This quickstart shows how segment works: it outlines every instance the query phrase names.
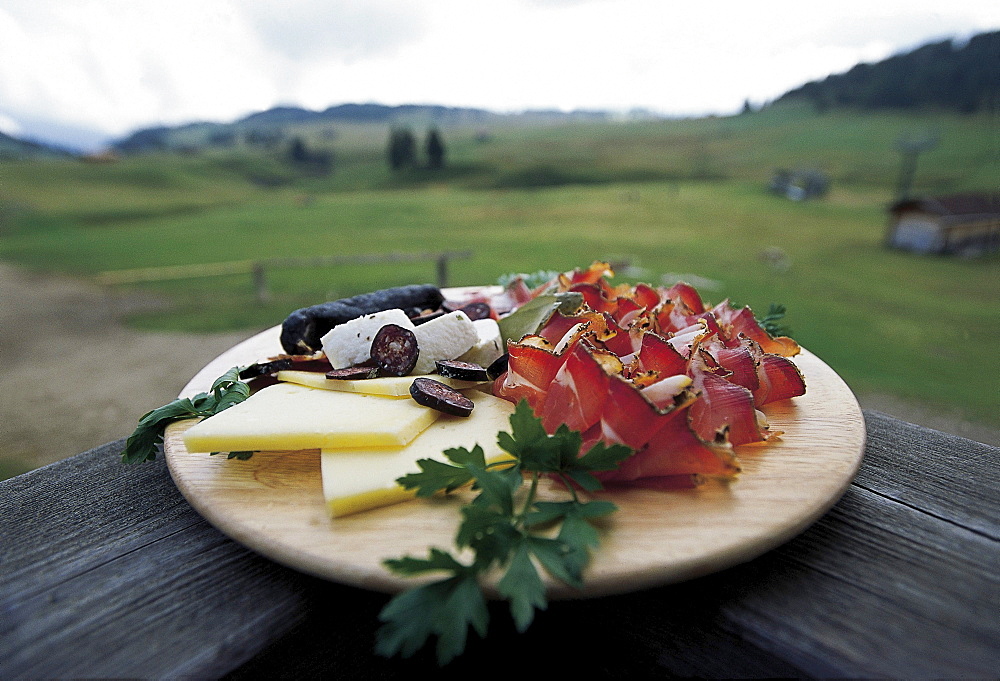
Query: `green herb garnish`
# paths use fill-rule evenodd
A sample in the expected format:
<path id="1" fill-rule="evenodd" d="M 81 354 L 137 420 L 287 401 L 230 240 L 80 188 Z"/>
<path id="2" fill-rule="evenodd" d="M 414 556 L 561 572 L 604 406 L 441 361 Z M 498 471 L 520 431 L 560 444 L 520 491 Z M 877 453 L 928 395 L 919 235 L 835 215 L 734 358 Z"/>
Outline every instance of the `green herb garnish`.
<path id="1" fill-rule="evenodd" d="M 181 398 L 147 413 L 140 420 L 136 429 L 127 440 L 122 455 L 122 462 L 127 463 L 136 463 L 155 460 L 157 453 L 157 448 L 163 441 L 164 431 L 167 426 L 174 422 L 191 418 L 211 416 L 245 400 L 250 394 L 249 385 L 239 379 L 239 367 L 234 367 L 218 378 L 213 384 L 210 393 L 200 393 L 190 398 Z M 234 454 L 243 455 L 247 453 L 241 452 Z M 233 458 L 232 452 L 228 458 Z"/>
<path id="2" fill-rule="evenodd" d="M 218 455 L 223 453 L 227 454 L 227 459 L 249 460 L 254 455 L 255 451 L 253 450 L 246 450 L 242 451 L 222 452 L 211 452 L 210 456 Z"/>
<path id="3" fill-rule="evenodd" d="M 470 626 L 480 637 L 485 636 L 489 615 L 479 578 L 496 567 L 502 572 L 496 590 L 508 602 L 516 628 L 521 633 L 531 624 L 536 610 L 546 609 L 545 588 L 535 562 L 553 577 L 576 588 L 582 585 L 583 571 L 600 539 L 591 521 L 616 511 L 616 505 L 606 501 L 582 501 L 576 487 L 592 492 L 603 488 L 593 472 L 613 469 L 633 452 L 622 445 L 597 444 L 581 457 L 582 436 L 563 425 L 550 437 L 524 400 L 510 417 L 511 433 L 500 432 L 497 443 L 515 459 L 487 464 L 481 447 L 448 449 L 444 453 L 450 464 L 427 459 L 417 461 L 421 471 L 398 479 L 398 483 L 424 497 L 470 484 L 480 493 L 460 510 L 462 518 L 455 539 L 457 549 L 471 549 L 473 557 L 468 564 L 446 551 L 432 547 L 427 558 L 404 557 L 383 562 L 390 570 L 406 577 L 441 571 L 445 578 L 397 594 L 381 612 L 376 650 L 380 655 L 409 657 L 425 646 L 433 635 L 437 637 L 436 652 L 438 663 L 444 665 L 463 652 Z M 566 483 L 567 501 L 541 502 L 536 495 L 541 475 L 553 475 Z"/>
<path id="4" fill-rule="evenodd" d="M 786 307 L 782 304 L 771 303 L 767 313 L 763 318 L 757 320 L 763 329 L 772 337 L 787 336 L 791 335 L 791 330 L 788 326 L 781 323 L 786 314 Z"/>
<path id="5" fill-rule="evenodd" d="M 502 338 L 505 345 L 508 340 L 519 341 L 526 335 L 535 333 L 558 311 L 567 316 L 574 314 L 580 310 L 584 302 L 582 294 L 578 292 L 561 292 L 540 295 L 525 303 L 512 313 L 504 317 L 498 322 Z"/>
<path id="6" fill-rule="evenodd" d="M 560 272 L 552 270 L 539 270 L 532 273 L 509 273 L 501 275 L 497 280 L 499 285 L 506 288 L 517 279 L 520 278 L 528 289 L 534 289 L 553 280 L 559 276 Z"/>

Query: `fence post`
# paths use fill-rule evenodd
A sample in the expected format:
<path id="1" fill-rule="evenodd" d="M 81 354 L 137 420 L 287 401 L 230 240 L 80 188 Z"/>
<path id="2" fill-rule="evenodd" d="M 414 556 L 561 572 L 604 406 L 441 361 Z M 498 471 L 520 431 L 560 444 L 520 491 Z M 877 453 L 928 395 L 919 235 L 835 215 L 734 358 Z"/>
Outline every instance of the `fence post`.
<path id="1" fill-rule="evenodd" d="M 252 284 L 259 304 L 265 304 L 269 298 L 267 287 L 264 264 L 261 262 L 254 262 L 252 268 L 251 272 Z"/>
<path id="2" fill-rule="evenodd" d="M 438 255 L 437 264 L 437 284 L 439 288 L 443 288 L 447 287 L 447 277 L 448 253 L 442 253 Z"/>

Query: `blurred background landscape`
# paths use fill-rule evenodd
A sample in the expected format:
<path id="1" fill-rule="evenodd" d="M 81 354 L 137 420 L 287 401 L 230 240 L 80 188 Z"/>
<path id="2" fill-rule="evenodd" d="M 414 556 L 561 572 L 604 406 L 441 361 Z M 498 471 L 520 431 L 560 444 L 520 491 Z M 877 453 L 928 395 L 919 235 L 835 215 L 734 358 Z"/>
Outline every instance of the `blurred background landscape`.
<path id="1" fill-rule="evenodd" d="M 711 303 L 728 298 L 764 314 L 771 303 L 785 304 L 792 336 L 838 371 L 865 406 L 985 442 L 1000 444 L 1000 253 L 1000 31 L 987 31 L 960 41 L 938 40 L 792 88 L 764 103 L 750 101 L 725 114 L 672 116 L 646 111 L 528 109 L 516 112 L 450 105 L 346 103 L 321 108 L 281 105 L 232 119 L 141 127 L 86 150 L 23 135 L 0 133 L 0 292 L 3 298 L 0 391 L 0 476 L 12 475 L 128 434 L 142 413 L 170 400 L 202 365 L 238 341 L 277 323 L 298 307 L 388 286 L 445 279 L 452 286 L 494 283 L 506 273 L 583 268 L 598 259 L 613 263 L 619 281 L 667 284 L 686 279 Z M 923 242 L 892 237 L 901 204 L 957 198 L 974 201 L 978 221 L 975 236 L 942 253 Z M 436 255 L 452 253 L 443 273 Z"/>

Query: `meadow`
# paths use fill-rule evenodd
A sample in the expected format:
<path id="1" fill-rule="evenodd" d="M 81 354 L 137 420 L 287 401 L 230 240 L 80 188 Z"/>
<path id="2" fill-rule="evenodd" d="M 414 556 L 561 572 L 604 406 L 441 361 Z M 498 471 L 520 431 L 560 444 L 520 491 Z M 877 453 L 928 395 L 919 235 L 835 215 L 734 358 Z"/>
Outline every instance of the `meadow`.
<path id="1" fill-rule="evenodd" d="M 619 264 L 616 280 L 667 283 L 686 278 L 712 303 L 727 297 L 763 313 L 770 303 L 786 304 L 793 337 L 836 369 L 856 392 L 880 392 L 961 411 L 969 419 L 1000 426 L 997 378 L 1000 374 L 1000 258 L 995 254 L 973 259 L 922 256 L 885 249 L 886 206 L 892 201 L 901 157 L 893 145 L 904 135 L 935 134 L 940 143 L 919 158 L 915 192 L 995 191 L 1000 185 L 1000 138 L 995 117 L 945 114 L 882 115 L 842 112 L 819 114 L 789 105 L 742 116 L 685 120 L 514 124 L 442 128 L 448 163 L 442 170 L 389 171 L 385 159 L 387 126 L 348 124 L 292 130 L 310 146 L 333 152 L 333 173 L 320 176 L 289 166 L 278 153 L 242 148 L 130 156 L 113 163 L 84 163 L 74 159 L 0 163 L 0 258 L 34 269 L 92 278 L 102 272 L 132 268 L 273 258 L 469 249 L 473 257 L 450 263 L 449 285 L 491 283 L 504 273 L 572 269 L 600 259 Z M 269 300 L 258 302 L 248 275 L 220 275 L 135 285 L 170 302 L 164 309 L 134 315 L 129 321 L 138 328 L 208 331 L 270 327 L 297 307 L 386 286 L 434 280 L 434 263 L 283 268 L 268 272 Z M 829 176 L 832 190 L 823 198 L 795 202 L 766 192 L 767 181 L 777 168 L 815 168 Z"/>

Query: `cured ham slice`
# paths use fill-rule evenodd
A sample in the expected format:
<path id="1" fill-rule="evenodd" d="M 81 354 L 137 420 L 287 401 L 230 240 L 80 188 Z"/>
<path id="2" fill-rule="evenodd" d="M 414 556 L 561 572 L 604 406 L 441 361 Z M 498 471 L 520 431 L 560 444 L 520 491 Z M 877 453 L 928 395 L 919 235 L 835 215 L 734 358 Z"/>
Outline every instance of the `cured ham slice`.
<path id="1" fill-rule="evenodd" d="M 722 368 L 728 372 L 726 379 L 731 382 L 744 387 L 754 393 L 758 390 L 760 385 L 759 364 L 761 354 L 758 346 L 747 339 L 734 347 L 729 347 L 717 339 L 710 342 L 701 344 L 700 348 L 703 354 L 707 354 Z"/>
<path id="2" fill-rule="evenodd" d="M 568 290 L 573 284 L 586 283 L 606 282 L 605 277 L 613 277 L 614 273 L 609 263 L 596 261 L 586 270 L 582 270 L 576 269 L 571 272 L 560 274 L 558 280 L 565 291 Z"/>
<path id="3" fill-rule="evenodd" d="M 566 359 L 549 386 L 541 411 L 542 425 L 551 434 L 562 424 L 566 424 L 570 429 L 582 432 L 599 422 L 602 410 L 609 395 L 610 371 L 614 370 L 612 359 L 605 353 L 589 350 L 584 343 L 578 342 L 566 352 Z"/>
<path id="4" fill-rule="evenodd" d="M 754 394 L 755 400 L 758 406 L 781 400 L 799 396 L 805 394 L 806 390 L 804 378 L 796 365 L 785 357 L 772 354 L 763 354 L 758 367 L 759 385 Z"/>
<path id="5" fill-rule="evenodd" d="M 617 324 L 623 328 L 629 328 L 646 309 L 646 308 L 630 298 L 618 298 L 615 311 L 612 316 Z"/>
<path id="6" fill-rule="evenodd" d="M 608 315 L 604 315 L 604 332 L 603 336 L 596 336 L 596 339 L 601 342 L 604 348 L 622 357 L 632 354 L 634 350 L 632 339 L 627 329 L 624 328 Z"/>
<path id="7" fill-rule="evenodd" d="M 596 442 L 625 445 L 635 452 L 614 471 L 602 472 L 599 477 L 607 483 L 654 481 L 667 487 L 688 486 L 705 477 L 733 478 L 740 471 L 735 447 L 761 442 L 779 434 L 770 431 L 760 405 L 805 394 L 804 378 L 789 358 L 800 351 L 794 339 L 770 336 L 747 308 L 735 309 L 727 300 L 709 308 L 692 286 L 680 282 L 666 289 L 645 285 L 612 287 L 604 278 L 613 274 L 607 263 L 595 263 L 589 268 L 559 275 L 550 285 L 561 291 L 579 291 L 585 303 L 575 315 L 553 314 L 538 332 L 509 345 L 508 371 L 494 383 L 494 394 L 512 401 L 527 400 L 550 434 L 563 425 L 582 434 L 585 451 Z"/>
<path id="8" fill-rule="evenodd" d="M 690 358 L 702 340 L 711 335 L 703 321 L 683 328 L 672 334 L 667 338 L 667 342 L 679 353 L 685 358 Z"/>
<path id="9" fill-rule="evenodd" d="M 679 390 L 673 390 L 669 403 L 660 408 L 652 402 L 630 382 L 619 376 L 611 376 L 608 385 L 608 396 L 600 415 L 600 439 L 606 443 L 622 444 L 636 451 L 647 445 L 664 426 L 667 420 L 674 419 L 695 396 L 684 389 L 689 381 Z"/>
<path id="10" fill-rule="evenodd" d="M 666 297 L 677 304 L 683 305 L 689 315 L 696 315 L 705 311 L 704 303 L 700 295 L 695 288 L 688 284 L 682 282 L 678 282 L 665 292 Z"/>
<path id="11" fill-rule="evenodd" d="M 679 374 L 685 374 L 687 369 L 687 360 L 675 347 L 660 335 L 653 333 L 645 333 L 642 337 L 638 358 L 640 370 L 648 372 L 655 372 L 662 376 L 669 376 Z"/>
<path id="12" fill-rule="evenodd" d="M 592 310 L 602 313 L 614 314 L 617 310 L 618 304 L 618 297 L 609 297 L 609 294 L 613 296 L 613 292 L 608 289 L 604 288 L 592 283 L 580 283 L 572 286 L 569 291 L 582 294 L 585 304 Z"/>
<path id="13" fill-rule="evenodd" d="M 545 339 L 554 345 L 558 343 L 568 332 L 579 324 L 588 321 L 588 318 L 576 315 L 570 316 L 556 310 L 538 331 L 538 335 Z"/>
<path id="14" fill-rule="evenodd" d="M 707 442 L 729 442 L 734 445 L 738 445 L 764 441 L 765 434 L 758 421 L 756 406 L 751 392 L 745 388 L 709 372 L 693 372 L 694 389 L 699 393 L 699 399 L 694 402 L 690 409 L 690 425 L 695 434 L 701 439 Z"/>
<path id="15" fill-rule="evenodd" d="M 726 311 L 716 315 L 722 324 L 726 326 L 726 337 L 732 343 L 738 343 L 741 336 L 751 339 L 759 344 L 764 352 L 776 354 L 787 357 L 794 356 L 800 352 L 800 347 L 793 339 L 786 337 L 772 337 L 762 328 L 749 307 L 745 307 L 737 311 Z"/>
<path id="16" fill-rule="evenodd" d="M 640 306 L 649 310 L 654 308 L 661 303 L 661 294 L 654 288 L 646 284 L 637 284 L 634 289 L 632 297 L 635 302 Z"/>
<path id="17" fill-rule="evenodd" d="M 698 475 L 712 477 L 733 478 L 741 471 L 731 444 L 709 445 L 698 438 L 691 430 L 682 412 L 665 421 L 660 430 L 644 448 L 638 450 L 614 470 L 600 473 L 599 478 L 603 481 L 632 481 L 641 479 Z"/>
<path id="18" fill-rule="evenodd" d="M 551 350 L 551 344 L 540 337 L 524 337 L 521 342 L 508 344 L 508 371 L 498 379 L 494 391 L 496 395 L 515 403 L 525 399 L 537 414 L 545 401 L 549 386 L 564 362 L 564 356 L 557 354 Z"/>

